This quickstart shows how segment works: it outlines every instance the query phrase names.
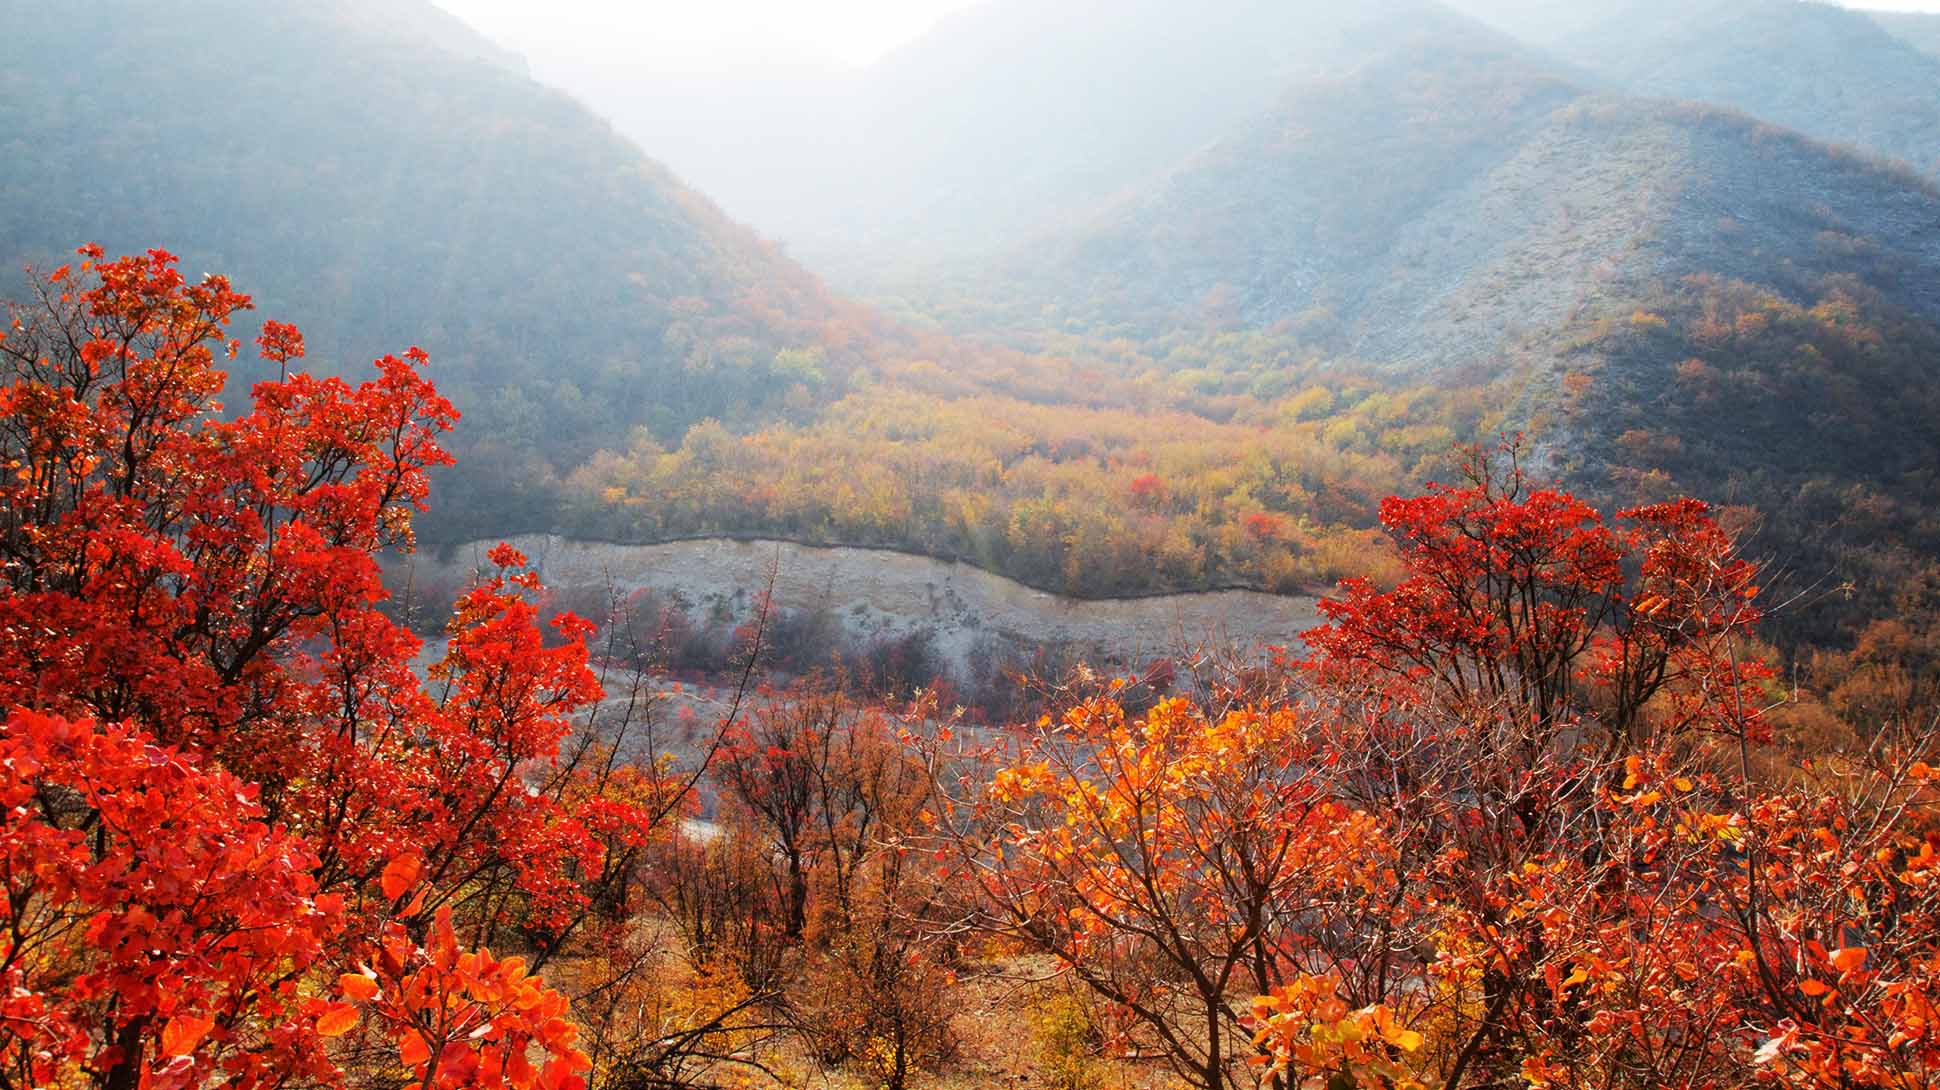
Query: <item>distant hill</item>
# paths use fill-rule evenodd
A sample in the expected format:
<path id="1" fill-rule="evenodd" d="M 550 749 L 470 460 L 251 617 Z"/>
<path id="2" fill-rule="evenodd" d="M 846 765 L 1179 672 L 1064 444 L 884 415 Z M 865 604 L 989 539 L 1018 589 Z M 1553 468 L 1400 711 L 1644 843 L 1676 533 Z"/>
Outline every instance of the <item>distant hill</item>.
<path id="1" fill-rule="evenodd" d="M 841 309 L 816 280 L 688 188 L 573 100 L 536 84 L 444 12 L 416 0 L 98 0 L 60 7 L 3 0 L 0 20 L 0 264 L 53 263 L 86 240 L 119 252 L 159 245 L 182 252 L 187 270 L 220 269 L 257 296 L 262 313 L 301 322 L 316 365 L 348 368 L 419 342 L 433 355 L 433 375 L 467 413 L 458 443 L 470 453 L 446 490 L 477 501 L 440 504 L 447 514 L 489 507 L 496 524 L 544 525 L 546 481 L 638 426 L 677 438 L 691 422 L 720 415 L 755 422 L 803 385 L 809 397 L 836 396 L 857 355 L 840 331 Z"/>
<path id="2" fill-rule="evenodd" d="M 341 20 L 344 25 L 378 37 L 487 63 L 519 75 L 528 75 L 528 65 L 522 56 L 497 44 L 442 8 L 432 3 L 388 0 L 336 0 L 335 5 L 323 4 L 315 14 Z"/>
<path id="3" fill-rule="evenodd" d="M 1919 18 L 1886 21 L 1825 3 L 1775 0 L 1400 0 L 1347 4 L 1300 0 L 1212 0 L 1195 6 L 1160 0 L 988 0 L 954 15 L 862 73 L 769 70 L 731 79 L 699 80 L 645 71 L 575 73 L 569 81 L 650 148 L 664 148 L 677 170 L 844 285 L 875 293 L 968 256 L 987 256 L 1090 218 L 1099 206 L 1145 191 L 1187 159 L 1255 122 L 1292 88 L 1314 78 L 1346 76 L 1400 44 L 1469 41 L 1475 18 L 1541 52 L 1546 67 L 1588 90 L 1707 102 L 1932 172 L 1940 171 L 1940 57 L 1921 50 Z"/>
<path id="4" fill-rule="evenodd" d="M 1930 319 L 1940 319 L 1940 285 L 1906 271 L 1940 267 L 1940 206 L 1927 182 L 1727 111 L 1587 92 L 1518 48 L 1479 36 L 1400 49 L 1346 79 L 1309 83 L 1253 128 L 1192 160 L 1150 191 L 1050 244 L 1032 246 L 955 285 L 955 299 L 1015 301 L 1009 314 L 965 308 L 957 326 L 1034 324 L 1106 337 L 1149 337 L 1183 325 L 1293 326 L 1334 353 L 1412 372 L 1481 364 L 1541 341 L 1599 303 L 1620 304 L 1643 286 L 1697 272 L 1794 283 L 1857 272 L 1893 300 Z M 1822 243 L 1826 232 L 1866 238 L 1875 251 L 1869 265 Z"/>
<path id="5" fill-rule="evenodd" d="M 1940 13 L 1867 11 L 1867 15 L 1891 33 L 1931 56 L 1940 58 Z"/>
<path id="6" fill-rule="evenodd" d="M 1305 84 L 1268 117 L 1083 227 L 909 291 L 918 306 L 960 332 L 1003 336 L 1025 346 L 1148 344 L 1152 355 L 1272 334 L 1310 375 L 1332 366 L 1379 374 L 1396 387 L 1498 384 L 1493 398 L 1514 400 L 1506 423 L 1538 434 L 1548 463 L 1580 485 L 1617 499 L 1650 499 L 1677 489 L 1759 509 L 1774 552 L 1814 576 L 1837 571 L 1877 589 L 1916 567 L 1907 556 L 1940 556 L 1940 506 L 1931 473 L 1940 451 L 1940 190 L 1924 176 L 1719 107 L 1622 96 L 1580 87 L 1540 56 L 1483 33 L 1402 47 L 1348 77 Z M 1242 359 L 1223 366 L 1256 376 L 1250 389 L 1274 389 L 1270 371 L 1250 371 Z"/>
<path id="7" fill-rule="evenodd" d="M 1068 223 L 1105 201 L 1136 190 L 1263 113 L 1298 79 L 1349 71 L 1395 33 L 1419 34 L 1454 17 L 1429 0 L 1368 0 L 1350 5 L 1313 0 L 1210 0 L 1186 6 L 1172 0 L 991 0 L 957 13 L 861 73 L 773 70 L 730 80 L 699 80 L 649 71 L 573 73 L 570 81 L 648 147 L 665 148 L 675 168 L 750 221 L 848 282 L 878 283 L 883 265 L 994 252 Z"/>
<path id="8" fill-rule="evenodd" d="M 1599 75 L 1611 88 L 1639 95 L 1702 101 L 1735 109 L 1833 143 L 1845 144 L 1934 173 L 1940 172 L 1940 58 L 1903 29 L 1921 26 L 1916 16 L 1896 28 L 1868 13 L 1813 0 L 1574 0 L 1569 4 L 1538 5 L 1526 0 L 1452 0 L 1456 5 Z"/>
<path id="9" fill-rule="evenodd" d="M 1372 42 L 1437 14 L 1429 4 L 1404 0 L 1343 4 L 1304 0 L 1214 0 L 1185 6 L 1169 0 L 994 0 L 959 13 L 873 67 L 858 89 L 859 157 L 850 168 L 867 164 L 851 206 L 838 209 L 835 224 L 863 244 L 921 253 L 974 253 L 1060 225 L 1102 201 L 1134 190 L 1263 112 L 1297 79 L 1352 68 Z"/>

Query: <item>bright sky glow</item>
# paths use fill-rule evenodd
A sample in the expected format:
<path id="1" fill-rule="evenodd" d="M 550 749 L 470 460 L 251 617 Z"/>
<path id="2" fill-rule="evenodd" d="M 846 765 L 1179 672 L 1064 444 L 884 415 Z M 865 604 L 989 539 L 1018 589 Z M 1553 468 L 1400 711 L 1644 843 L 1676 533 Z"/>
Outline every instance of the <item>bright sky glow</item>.
<path id="1" fill-rule="evenodd" d="M 924 32 L 949 13 L 976 5 L 979 0 L 435 0 L 501 45 L 525 55 L 541 78 L 573 85 L 573 69 L 639 69 L 663 75 L 739 75 L 766 71 L 863 67 Z M 1940 0 L 1867 0 L 1847 6 L 1899 11 L 1940 11 Z"/>
<path id="2" fill-rule="evenodd" d="M 578 61 L 606 68 L 620 61 L 675 73 L 732 73 L 777 64 L 792 67 L 860 67 L 921 34 L 949 12 L 971 6 L 976 0 L 498 0 L 436 0 L 442 6 L 500 44 L 526 55 L 540 72 Z"/>

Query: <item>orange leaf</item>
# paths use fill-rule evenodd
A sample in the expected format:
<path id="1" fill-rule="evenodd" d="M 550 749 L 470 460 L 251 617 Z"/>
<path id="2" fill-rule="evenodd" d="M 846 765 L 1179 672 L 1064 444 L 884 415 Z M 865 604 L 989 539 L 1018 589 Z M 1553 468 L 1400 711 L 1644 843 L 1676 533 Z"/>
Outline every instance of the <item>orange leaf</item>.
<path id="1" fill-rule="evenodd" d="M 164 1055 L 173 1057 L 191 1054 L 215 1025 L 212 1019 L 186 1015 L 180 1015 L 170 1020 L 161 1031 L 161 1047 Z"/>
<path id="2" fill-rule="evenodd" d="M 1865 962 L 1867 958 L 1867 949 L 1862 947 L 1846 947 L 1835 952 L 1830 959 L 1833 967 L 1842 973 L 1850 973 L 1860 968 Z"/>
<path id="3" fill-rule="evenodd" d="M 339 990 L 348 999 L 355 1001 L 368 1000 L 378 992 L 378 986 L 375 980 L 360 973 L 347 973 L 339 977 Z"/>
<path id="4" fill-rule="evenodd" d="M 384 869 L 381 879 L 381 888 L 386 899 L 395 901 L 418 882 L 423 860 L 414 852 L 407 852 L 392 859 Z"/>
<path id="5" fill-rule="evenodd" d="M 1825 993 L 1829 990 L 1829 986 L 1824 982 L 1816 979 L 1807 979 L 1800 982 L 1800 989 L 1807 997 L 1816 997 Z"/>
<path id="6" fill-rule="evenodd" d="M 400 1059 L 405 1065 L 414 1066 L 425 1062 L 430 1056 L 429 1047 L 419 1032 L 415 1030 L 410 1030 L 399 1039 Z"/>
<path id="7" fill-rule="evenodd" d="M 355 1008 L 347 1004 L 331 1004 L 317 1020 L 316 1029 L 319 1035 L 325 1037 L 335 1037 L 342 1036 L 356 1026 L 360 1016 Z"/>

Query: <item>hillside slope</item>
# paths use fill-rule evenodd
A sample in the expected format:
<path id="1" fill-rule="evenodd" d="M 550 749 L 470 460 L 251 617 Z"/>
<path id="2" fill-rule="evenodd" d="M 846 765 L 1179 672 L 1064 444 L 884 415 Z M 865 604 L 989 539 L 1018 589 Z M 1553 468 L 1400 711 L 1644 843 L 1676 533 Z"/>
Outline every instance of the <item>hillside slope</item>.
<path id="1" fill-rule="evenodd" d="M 958 283 L 960 297 L 1009 294 L 1015 305 L 997 319 L 966 301 L 965 327 L 1002 318 L 1109 336 L 1149 337 L 1189 325 L 1292 326 L 1333 353 L 1416 373 L 1483 363 L 1547 337 L 1602 303 L 1622 307 L 1643 287 L 1701 272 L 1803 285 L 1832 274 L 1855 274 L 1893 303 L 1930 320 L 1940 319 L 1940 286 L 1909 271 L 1940 267 L 1940 208 L 1930 184 L 1725 111 L 1588 93 L 1496 43 L 1401 50 L 1349 79 L 1309 85 L 1249 132 L 1195 159 L 1144 196 L 1051 246 L 1018 253 L 979 278 Z M 1830 245 L 1827 234 L 1866 238 L 1862 249 Z"/>
<path id="2" fill-rule="evenodd" d="M 1757 510 L 1765 546 L 1804 579 L 1860 584 L 1869 609 L 1940 557 L 1940 505 L 1930 470 L 1940 453 L 1940 190 L 1923 177 L 1723 109 L 1583 90 L 1524 52 L 1479 39 L 1399 50 L 1348 78 L 1305 86 L 1254 129 L 1194 159 L 1160 185 L 1082 229 L 928 288 L 929 310 L 958 330 L 994 330 L 1025 345 L 1145 345 L 1158 366 L 1192 366 L 1191 382 L 1239 391 L 1289 390 L 1276 374 L 1372 373 L 1391 388 L 1496 384 L 1487 399 L 1508 411 L 1504 424 L 1533 433 L 1546 463 L 1574 484 L 1614 500 L 1651 500 L 1682 491 Z M 1282 411 L 1307 416 L 1319 393 Z M 1833 610 L 1808 626 L 1846 624 Z"/>
<path id="3" fill-rule="evenodd" d="M 842 310 L 815 279 L 739 226 L 575 102 L 514 72 L 439 11 L 415 0 L 185 0 L 167 5 L 105 0 L 59 10 L 5 0 L 0 11 L 0 134 L 0 264 L 53 263 L 84 240 L 121 252 L 158 245 L 182 252 L 187 270 L 220 269 L 256 294 L 261 312 L 302 324 L 315 366 L 350 367 L 418 342 L 433 355 L 433 376 L 464 408 L 462 468 L 445 482 L 447 515 L 488 508 L 498 523 L 543 525 L 546 481 L 639 425 L 673 437 L 707 416 L 758 419 L 803 385 L 811 397 L 837 390 L 856 358 L 837 329 Z"/>
<path id="4" fill-rule="evenodd" d="M 818 281 L 675 179 L 581 106 L 490 59 L 421 4 L 374 5 L 371 0 L 183 0 L 164 6 L 112 0 L 50 12 L 1 0 L 0 109 L 0 263 L 59 263 L 83 240 L 123 252 L 159 245 L 182 253 L 187 272 L 220 271 L 257 298 L 262 316 L 297 322 L 309 334 L 309 368 L 358 374 L 371 357 L 418 342 L 432 354 L 430 375 L 466 416 L 453 443 L 459 466 L 435 476 L 431 515 L 418 524 L 426 543 L 559 529 L 641 542 L 716 532 L 877 544 L 964 558 L 1042 586 L 1097 595 L 1238 584 L 1297 588 L 1363 567 L 1373 501 L 1399 476 L 1394 458 L 1364 453 L 1260 457 L 1244 476 L 1229 467 L 1246 453 L 1316 450 L 1312 436 L 1277 434 L 1221 405 L 1210 419 L 1094 364 L 997 350 L 894 324 L 828 294 Z M 1167 474 L 1167 495 L 1128 495 L 1128 485 L 1157 471 Z M 1155 449 L 1152 438 L 1171 429 L 1193 438 Z M 237 366 L 232 392 L 256 377 L 247 360 Z"/>

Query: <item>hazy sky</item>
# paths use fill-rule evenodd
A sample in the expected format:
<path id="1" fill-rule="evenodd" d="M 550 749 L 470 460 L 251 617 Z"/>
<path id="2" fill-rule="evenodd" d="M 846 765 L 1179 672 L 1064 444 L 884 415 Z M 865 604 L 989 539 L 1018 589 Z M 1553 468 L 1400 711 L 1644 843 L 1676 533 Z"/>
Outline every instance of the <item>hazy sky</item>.
<path id="1" fill-rule="evenodd" d="M 540 70 L 574 57 L 602 63 L 629 57 L 658 68 L 702 72 L 728 71 L 776 62 L 810 65 L 861 66 L 922 33 L 949 12 L 971 6 L 977 0 L 435 0 L 501 44 L 526 54 Z"/>
<path id="2" fill-rule="evenodd" d="M 608 67 L 622 61 L 667 72 L 728 73 L 766 66 L 861 66 L 922 33 L 949 12 L 974 5 L 978 0 L 435 0 L 496 41 L 526 55 L 542 78 L 573 62 Z M 1854 6 L 1898 10 L 1940 10 L 1940 0 L 1871 0 Z"/>

